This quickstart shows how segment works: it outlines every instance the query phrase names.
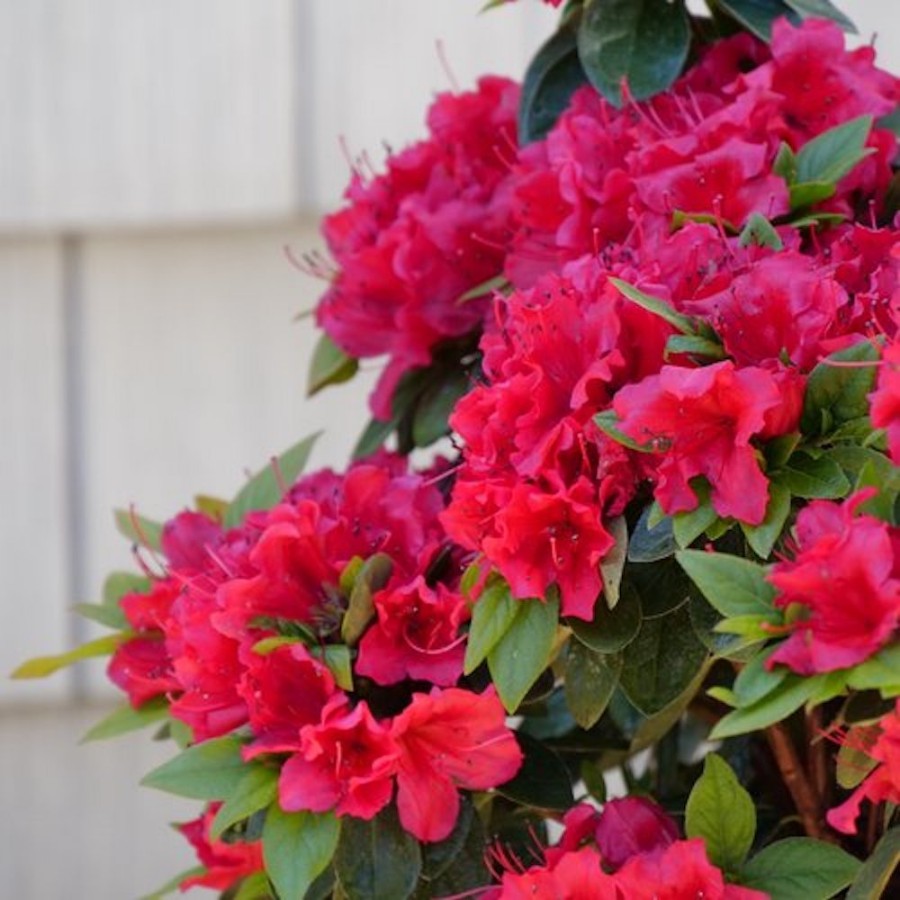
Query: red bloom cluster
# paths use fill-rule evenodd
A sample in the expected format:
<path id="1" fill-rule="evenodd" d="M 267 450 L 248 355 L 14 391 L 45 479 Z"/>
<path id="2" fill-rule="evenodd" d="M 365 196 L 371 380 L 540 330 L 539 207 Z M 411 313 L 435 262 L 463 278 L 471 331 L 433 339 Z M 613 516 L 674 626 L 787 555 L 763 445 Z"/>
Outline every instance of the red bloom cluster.
<path id="1" fill-rule="evenodd" d="M 558 585 L 564 614 L 590 619 L 601 585 L 597 564 L 614 544 L 607 525 L 648 481 L 665 513 L 689 512 L 698 505 L 697 487 L 705 483 L 717 514 L 754 526 L 764 522 L 770 494 L 759 451 L 767 440 L 798 430 L 807 374 L 826 355 L 878 332 L 896 333 L 896 234 L 851 221 L 858 209 L 869 216 L 890 176 L 897 141 L 891 132 L 875 128 L 867 139 L 872 152 L 844 178 L 822 208 L 848 218 L 811 241 L 797 228 L 777 226 L 775 241 L 760 247 L 734 237 L 753 213 L 773 218 L 788 211 L 788 184 L 772 171 L 782 142 L 798 150 L 813 136 L 856 115 L 887 113 L 900 97 L 898 81 L 874 68 L 871 48 L 846 52 L 837 26 L 812 20 L 798 27 L 776 22 L 771 51 L 746 35 L 718 43 L 666 93 L 618 111 L 590 88 L 579 90 L 546 139 L 521 150 L 513 184 L 515 230 L 505 272 L 518 289 L 498 297 L 482 341 L 484 380 L 457 405 L 450 422 L 464 441 L 464 462 L 443 522 L 451 538 L 480 553 L 507 579 L 516 597 L 544 596 L 549 585 Z M 897 419 L 889 356 L 872 406 L 876 425 Z M 622 297 L 613 276 L 655 299 L 669 315 L 654 315 Z M 597 413 L 613 414 L 617 433 L 643 452 L 627 449 L 594 424 Z M 695 344 L 666 344 L 686 321 Z M 797 68 L 812 65 L 819 78 L 797 77 Z M 817 40 L 832 49 L 828 56 L 809 50 Z"/>
<path id="2" fill-rule="evenodd" d="M 226 532 L 203 514 L 183 513 L 167 525 L 161 541 L 168 568 L 147 593 L 124 597 L 122 607 L 136 635 L 120 646 L 110 663 L 109 674 L 137 707 L 156 695 L 168 696 L 172 715 L 189 725 L 197 742 L 248 726 L 251 738 L 244 755 L 287 754 L 278 787 L 283 809 L 334 812 L 369 819 L 396 796 L 403 826 L 424 841 L 440 840 L 451 831 L 458 811 L 457 788 L 484 790 L 509 780 L 521 765 L 521 751 L 506 725 L 503 709 L 492 689 L 480 694 L 454 687 L 462 672 L 464 638 L 459 632 L 469 613 L 458 588 L 459 565 L 437 522 L 444 502 L 438 489 L 421 475 L 406 473 L 403 460 L 386 456 L 353 466 L 344 476 L 326 470 L 300 480 L 281 504 L 266 512 L 250 514 L 242 526 Z M 358 645 L 355 675 L 372 681 L 365 701 L 345 689 L 351 672 L 329 669 L 329 643 L 340 643 L 340 625 L 364 562 L 378 554 L 384 564 L 384 584 L 370 586 L 374 616 Z M 381 711 L 377 686 L 399 686 Z M 435 685 L 430 694 L 416 688 L 415 680 Z"/>
<path id="3" fill-rule="evenodd" d="M 429 138 L 387 159 L 387 171 L 368 180 L 358 170 L 346 193 L 349 206 L 325 219 L 324 234 L 339 269 L 317 310 L 317 322 L 340 347 L 354 357 L 390 356 L 371 403 L 377 417 L 390 419 L 390 400 L 399 378 L 408 368 L 429 364 L 432 347 L 441 340 L 470 333 L 481 323 L 487 301 L 486 296 L 461 302 L 460 297 L 501 272 L 509 227 L 509 171 L 516 152 L 516 114 L 520 88 L 511 81 L 498 77 L 483 77 L 475 91 L 458 95 L 441 94 L 428 112 Z"/>
<path id="4" fill-rule="evenodd" d="M 781 608 L 793 607 L 791 634 L 768 659 L 768 667 L 781 663 L 804 675 L 835 670 L 858 664 L 874 654 L 892 639 L 900 621 L 900 557 L 895 550 L 900 544 L 900 530 L 868 515 L 858 514 L 858 507 L 874 494 L 873 489 L 857 493 L 841 504 L 824 501 L 812 502 L 800 512 L 796 523 L 794 559 L 775 564 L 768 580 L 779 590 L 775 602 Z"/>
<path id="5" fill-rule="evenodd" d="M 699 896 L 711 900 L 766 900 L 768 894 L 726 883 L 722 872 L 710 863 L 702 840 L 679 840 L 677 826 L 657 805 L 643 798 L 631 797 L 607 802 L 599 815 L 591 807 L 577 806 L 565 816 L 566 831 L 559 843 L 546 851 L 546 864 L 526 868 L 520 866 L 504 873 L 500 886 L 484 895 L 484 900 L 531 900 L 535 898 L 564 898 L 568 900 L 696 900 Z"/>

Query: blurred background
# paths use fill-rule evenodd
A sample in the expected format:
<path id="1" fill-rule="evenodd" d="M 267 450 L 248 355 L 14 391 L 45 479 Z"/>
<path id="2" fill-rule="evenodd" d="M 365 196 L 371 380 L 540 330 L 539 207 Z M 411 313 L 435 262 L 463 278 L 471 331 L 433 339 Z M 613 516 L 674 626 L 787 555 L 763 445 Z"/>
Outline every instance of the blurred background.
<path id="1" fill-rule="evenodd" d="M 0 677 L 28 657 L 61 651 L 94 636 L 93 628 L 67 611 L 74 602 L 98 600 L 105 572 L 131 566 L 128 543 L 113 528 L 111 509 L 132 504 L 144 515 L 161 520 L 190 504 L 196 492 L 231 497 L 251 470 L 307 433 L 325 427 L 311 465 L 342 467 L 367 417 L 366 394 L 376 372 L 304 400 L 306 369 L 316 336 L 310 319 L 292 320 L 313 307 L 322 286 L 290 265 L 284 247 L 299 255 L 318 246 L 317 219 L 338 204 L 349 170 L 341 140 L 353 155 L 366 151 L 377 165 L 386 142 L 396 148 L 420 135 L 426 106 L 437 91 L 469 86 L 487 71 L 520 77 L 529 57 L 552 28 L 555 12 L 529 0 L 478 17 L 479 0 L 0 0 L 0 536 Z M 40 682 L 0 682 L 0 894 L 20 900 L 126 900 L 146 894 L 194 862 L 186 844 L 164 823 L 196 816 L 198 805 L 137 787 L 138 778 L 172 752 L 143 733 L 106 743 L 78 745 L 79 736 L 118 702 L 97 661 Z M 895 0 L 838 0 L 868 42 L 877 30 L 881 65 L 900 71 L 900 21 Z"/>

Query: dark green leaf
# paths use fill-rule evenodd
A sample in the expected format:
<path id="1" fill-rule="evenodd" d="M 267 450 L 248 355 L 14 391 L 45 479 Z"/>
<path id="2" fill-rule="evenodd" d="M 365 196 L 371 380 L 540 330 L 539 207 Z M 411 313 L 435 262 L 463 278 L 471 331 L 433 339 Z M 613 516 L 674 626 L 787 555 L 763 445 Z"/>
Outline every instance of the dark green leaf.
<path id="1" fill-rule="evenodd" d="M 841 499 L 849 493 L 851 485 L 838 463 L 828 455 L 813 457 L 799 451 L 794 453 L 783 467 L 772 475 L 773 481 L 783 486 L 793 495 L 806 499 Z"/>
<path id="2" fill-rule="evenodd" d="M 643 510 L 631 536 L 628 547 L 628 561 L 639 563 L 650 563 L 670 557 L 675 553 L 677 546 L 674 538 L 671 517 L 664 517 L 655 527 L 650 527 L 649 520 L 652 506 L 648 506 Z"/>
<path id="3" fill-rule="evenodd" d="M 850 33 L 857 33 L 856 27 L 850 19 L 834 6 L 831 0 L 784 0 L 792 9 L 805 17 L 816 17 L 829 19 L 835 22 L 844 30 Z"/>
<path id="4" fill-rule="evenodd" d="M 474 806 L 468 794 L 462 793 L 460 797 L 460 809 L 451 834 L 445 839 L 435 843 L 426 843 L 421 846 L 422 860 L 422 878 L 431 881 L 443 874 L 461 851 L 472 827 L 473 821 L 476 817 Z"/>
<path id="5" fill-rule="evenodd" d="M 322 333 L 314 350 L 310 366 L 307 384 L 307 396 L 312 396 L 325 387 L 345 382 L 352 378 L 358 370 L 358 360 L 342 351 L 327 334 Z"/>
<path id="6" fill-rule="evenodd" d="M 134 544 L 155 551 L 161 551 L 162 524 L 136 514 L 133 508 L 127 510 L 119 509 L 114 511 L 115 524 L 119 532 L 129 539 Z"/>
<path id="7" fill-rule="evenodd" d="M 887 831 L 879 841 L 872 853 L 859 870 L 847 894 L 846 900 L 874 900 L 885 896 L 884 892 L 888 886 L 894 871 L 900 863 L 900 827 Z"/>
<path id="8" fill-rule="evenodd" d="M 387 421 L 376 419 L 370 420 L 357 442 L 351 456 L 352 460 L 356 461 L 370 455 L 380 448 L 397 426 L 397 419 L 393 418 Z"/>
<path id="9" fill-rule="evenodd" d="M 541 47 L 529 65 L 524 78 L 518 116 L 519 140 L 521 146 L 543 138 L 554 125 L 560 113 L 566 109 L 574 91 L 587 81 L 579 59 L 576 44 L 576 19 L 568 21 Z"/>
<path id="10" fill-rule="evenodd" d="M 70 651 L 57 655 L 34 658 L 23 663 L 12 672 L 10 677 L 14 679 L 29 679 L 46 677 L 61 669 L 79 661 L 90 658 L 110 655 L 117 649 L 119 645 L 133 636 L 129 633 L 118 633 L 105 636 L 86 643 Z"/>
<path id="11" fill-rule="evenodd" d="M 341 836 L 334 858 L 335 870 L 339 884 L 349 900 L 405 900 L 413 894 L 422 868 L 422 859 L 418 842 L 400 826 L 394 806 L 390 805 L 368 822 L 350 816 L 344 819 Z"/>
<path id="12" fill-rule="evenodd" d="M 708 553 L 704 551 L 684 550 L 676 553 L 676 559 L 713 607 L 726 617 L 772 614 L 774 610 L 773 601 L 776 591 L 765 579 L 765 568 L 747 560 L 722 553 Z"/>
<path id="13" fill-rule="evenodd" d="M 305 812 L 287 813 L 275 802 L 270 806 L 266 815 L 263 833 L 263 851 L 266 870 L 278 893 L 279 900 L 303 900 L 309 888 L 326 869 L 335 853 L 341 830 L 341 822 L 331 813 L 317 813 Z M 342 820 L 346 823 L 359 821 L 348 817 Z"/>
<path id="14" fill-rule="evenodd" d="M 759 213 L 752 213 L 740 234 L 739 242 L 742 247 L 747 247 L 751 244 L 762 247 L 767 247 L 776 251 L 783 250 L 784 243 L 771 222 Z"/>
<path id="15" fill-rule="evenodd" d="M 609 282 L 615 286 L 624 297 L 636 305 L 664 320 L 685 335 L 695 335 L 697 331 L 697 326 L 694 320 L 677 312 L 668 302 L 648 295 L 618 278 L 610 277 Z M 643 0 L 628 0 L 629 3 L 639 4 Z"/>
<path id="16" fill-rule="evenodd" d="M 415 896 L 417 900 L 464 895 L 488 883 L 490 878 L 484 862 L 485 850 L 488 841 L 478 815 L 467 815 L 466 810 L 471 808 L 471 801 L 462 794 L 460 816 L 453 834 L 443 843 L 422 845 L 423 865 L 422 880 Z M 455 841 L 461 830 L 460 823 L 469 822 L 463 835 L 463 844 L 448 861 L 445 846 Z M 442 868 L 433 864 L 440 860 L 448 863 Z"/>
<path id="17" fill-rule="evenodd" d="M 736 709 L 721 719 L 710 734 L 711 739 L 716 740 L 763 729 L 776 722 L 782 721 L 809 700 L 822 685 L 825 676 L 803 677 L 790 673 L 776 688 L 768 693 L 763 699 L 748 707 Z"/>
<path id="18" fill-rule="evenodd" d="M 786 16 L 796 25 L 799 21 L 799 16 L 794 12 L 781 0 L 716 0 L 716 6 L 729 15 L 758 37 L 767 42 L 771 39 L 771 28 L 774 21 L 781 16 Z"/>
<path id="19" fill-rule="evenodd" d="M 168 713 L 168 704 L 164 698 L 153 698 L 136 709 L 127 703 L 119 707 L 88 730 L 81 739 L 82 743 L 98 740 L 106 739 L 137 730 L 165 719 Z"/>
<path id="20" fill-rule="evenodd" d="M 244 485 L 229 505 L 223 523 L 226 528 L 234 527 L 241 523 L 248 513 L 257 510 L 269 509 L 277 504 L 282 497 L 284 492 L 292 486 L 303 470 L 315 443 L 322 432 L 318 432 L 305 438 L 274 459 Z"/>
<path id="21" fill-rule="evenodd" d="M 668 88 L 680 74 L 690 48 L 690 29 L 686 11 L 682 3 L 670 3 L 665 0 L 588 0 L 578 35 L 578 53 L 587 76 L 596 89 L 618 108 L 630 97 L 639 100 L 648 98 Z M 628 97 L 623 97 L 622 82 L 627 82 Z"/>
<path id="22" fill-rule="evenodd" d="M 595 652 L 576 640 L 569 641 L 564 688 L 567 704 L 576 722 L 584 729 L 589 729 L 598 721 L 606 709 L 618 682 L 623 663 L 621 655 L 608 655 Z"/>
<path id="23" fill-rule="evenodd" d="M 341 624 L 341 635 L 346 644 L 353 646 L 361 637 L 375 613 L 373 594 L 385 586 L 393 570 L 393 562 L 390 557 L 383 553 L 377 553 L 363 562 L 356 574 L 350 594 L 349 603 Z"/>
<path id="24" fill-rule="evenodd" d="M 756 811 L 754 803 L 748 792 L 741 786 L 733 770 L 719 755 L 711 753 L 705 757 L 703 773 L 696 782 L 688 799 L 685 814 L 685 831 L 688 838 L 703 838 L 711 862 L 728 873 L 735 874 L 745 859 L 752 845 L 756 830 Z"/>
<path id="25" fill-rule="evenodd" d="M 259 764 L 247 766 L 244 775 L 219 809 L 210 828 L 210 837 L 216 841 L 226 829 L 239 822 L 248 818 L 259 810 L 267 807 L 274 802 L 278 792 L 278 771 Z"/>
<path id="26" fill-rule="evenodd" d="M 769 498 L 763 522 L 756 526 L 751 526 L 741 522 L 741 528 L 752 550 L 762 559 L 767 559 L 781 534 L 791 511 L 791 491 L 781 484 L 773 481 L 769 485 Z"/>
<path id="27" fill-rule="evenodd" d="M 153 770 L 141 780 L 141 784 L 181 796 L 204 800 L 219 800 L 227 798 L 239 785 L 247 770 L 247 764 L 242 760 L 241 751 L 242 744 L 237 738 L 228 736 L 209 740 L 190 747 L 174 758 Z"/>
<path id="28" fill-rule="evenodd" d="M 615 609 L 609 610 L 603 602 L 595 603 L 593 620 L 589 623 L 575 617 L 567 619 L 567 623 L 580 643 L 600 654 L 614 653 L 624 648 L 632 641 L 639 631 L 641 622 L 641 611 L 640 598 L 633 586 L 627 581 L 622 584 L 620 600 Z"/>
<path id="29" fill-rule="evenodd" d="M 803 837 L 783 839 L 766 847 L 744 865 L 740 880 L 743 885 L 769 894 L 779 900 L 828 900 L 849 885 L 861 867 L 859 861 L 835 845 Z"/>
<path id="30" fill-rule="evenodd" d="M 559 755 L 544 744 L 527 734 L 516 732 L 515 736 L 523 753 L 523 764 L 515 778 L 497 788 L 498 793 L 518 803 L 535 808 L 551 810 L 568 810 L 574 802 L 569 772 Z"/>
<path id="31" fill-rule="evenodd" d="M 471 674 L 481 663 L 507 632 L 518 614 L 520 601 L 512 597 L 507 583 L 503 579 L 495 578 L 490 580 L 473 608 L 472 617 L 468 634 L 464 666 L 464 674 Z"/>
<path id="32" fill-rule="evenodd" d="M 426 447 L 450 433 L 448 422 L 449 417 L 460 398 L 467 393 L 471 386 L 469 376 L 463 371 L 454 371 L 426 388 L 417 401 L 412 422 L 412 438 L 416 447 Z"/>
<path id="33" fill-rule="evenodd" d="M 683 692 L 707 661 L 707 650 L 697 637 L 691 624 L 687 602 L 666 615 L 650 619 L 644 619 L 637 637 L 629 645 L 621 675 L 621 685 L 628 698 L 639 710 L 648 715 L 659 712 Z"/>
<path id="34" fill-rule="evenodd" d="M 487 658 L 488 666 L 499 696 L 506 710 L 511 714 L 515 711 L 529 690 L 550 662 L 558 621 L 559 601 L 557 596 L 552 596 L 546 600 L 532 599 L 518 601 L 516 615 L 508 629 L 489 652 Z"/>
<path id="35" fill-rule="evenodd" d="M 857 164 L 875 150 L 865 146 L 873 125 L 873 116 L 864 115 L 832 128 L 809 141 L 797 153 L 797 183 L 815 182 L 835 184 L 852 170 Z"/>

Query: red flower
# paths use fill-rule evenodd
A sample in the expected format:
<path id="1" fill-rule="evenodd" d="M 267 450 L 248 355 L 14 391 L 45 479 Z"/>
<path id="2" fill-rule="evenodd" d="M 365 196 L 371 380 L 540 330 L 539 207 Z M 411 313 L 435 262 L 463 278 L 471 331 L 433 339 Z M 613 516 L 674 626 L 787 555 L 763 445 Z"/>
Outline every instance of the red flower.
<path id="1" fill-rule="evenodd" d="M 882 363 L 879 369 L 876 389 L 869 397 L 871 405 L 871 418 L 873 426 L 887 430 L 889 455 L 895 464 L 900 464 L 900 342 L 893 342 L 885 348 L 882 355 Z"/>
<path id="2" fill-rule="evenodd" d="M 595 839 L 605 863 L 617 870 L 633 856 L 661 852 L 679 839 L 678 825 L 657 804 L 645 798 L 630 796 L 607 801 L 604 805 L 595 830 Z"/>
<path id="3" fill-rule="evenodd" d="M 664 366 L 659 374 L 619 390 L 613 406 L 620 419 L 619 428 L 629 437 L 662 455 L 655 494 L 667 514 L 695 509 L 698 500 L 688 481 L 699 474 L 705 476 L 712 487 L 712 504 L 721 517 L 731 516 L 755 526 L 764 520 L 769 485 L 760 468 L 751 439 L 765 430 L 767 415 L 779 406 L 781 399 L 776 382 L 769 372 L 759 368 L 737 368 L 729 360 L 699 369 Z"/>
<path id="4" fill-rule="evenodd" d="M 400 749 L 397 777 L 398 787 L 397 803 L 401 822 L 404 828 L 422 841 L 439 841 L 449 835 L 456 821 L 459 805 L 457 789 L 486 790 L 506 782 L 516 774 L 522 763 L 522 754 L 512 733 L 505 723 L 505 713 L 492 687 L 480 695 L 457 688 L 442 690 L 436 688 L 429 694 L 416 693 L 411 703 L 394 721 L 392 735 Z"/>
<path id="5" fill-rule="evenodd" d="M 136 709 L 154 697 L 178 691 L 181 685 L 174 675 L 172 664 L 161 636 L 153 637 L 134 637 L 120 645 L 116 650 L 107 667 L 107 677 L 128 695 L 129 702 Z"/>
<path id="6" fill-rule="evenodd" d="M 348 815 L 367 820 L 372 818 L 390 801 L 393 790 L 393 775 L 397 766 L 399 748 L 387 728 L 375 720 L 364 700 L 351 710 L 344 695 L 335 694 L 324 708 L 320 724 L 303 726 L 299 738 L 299 750 L 284 763 L 279 781 L 279 803 L 284 810 L 323 812 L 333 809 L 338 816 Z"/>
<path id="7" fill-rule="evenodd" d="M 595 848 L 586 847 L 561 855 L 544 866 L 534 866 L 523 872 L 510 871 L 503 874 L 501 886 L 483 895 L 481 900 L 625 900 L 618 888 L 615 877 L 604 872 L 601 867 L 601 858 Z"/>
<path id="8" fill-rule="evenodd" d="M 824 501 L 812 502 L 800 512 L 797 521 L 795 559 L 775 564 L 768 580 L 779 590 L 775 603 L 783 608 L 796 604 L 804 616 L 793 620 L 792 633 L 768 660 L 769 667 L 781 663 L 802 674 L 832 671 L 860 663 L 875 653 L 891 639 L 900 620 L 900 589 L 893 540 L 897 530 L 870 516 L 854 514 L 859 506 L 873 494 L 863 490 L 841 504 Z"/>

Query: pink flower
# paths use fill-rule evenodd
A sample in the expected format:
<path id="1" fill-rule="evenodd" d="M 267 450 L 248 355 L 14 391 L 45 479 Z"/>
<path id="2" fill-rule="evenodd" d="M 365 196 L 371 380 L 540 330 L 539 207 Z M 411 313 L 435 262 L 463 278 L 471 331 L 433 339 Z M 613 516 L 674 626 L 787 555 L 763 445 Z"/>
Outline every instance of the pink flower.
<path id="1" fill-rule="evenodd" d="M 629 796 L 610 800 L 605 803 L 595 830 L 595 839 L 605 863 L 617 870 L 633 856 L 661 852 L 678 840 L 679 834 L 675 821 L 657 804 L 645 798 Z"/>
<path id="2" fill-rule="evenodd" d="M 874 427 L 887 429 L 889 455 L 895 464 L 900 464 L 900 342 L 895 341 L 885 348 L 882 355 L 882 364 L 879 369 L 876 389 L 869 397 L 871 405 L 871 419 Z"/>
<path id="3" fill-rule="evenodd" d="M 126 641 L 117 648 L 107 667 L 107 677 L 128 695 L 129 703 L 137 709 L 152 698 L 178 691 L 181 685 L 174 675 L 172 664 L 161 636 L 139 636 Z"/>
<path id="4" fill-rule="evenodd" d="M 801 511 L 797 520 L 794 559 L 782 561 L 773 567 L 769 580 L 778 591 L 775 601 L 781 609 L 794 605 L 803 612 L 799 618 L 792 617 L 792 633 L 768 660 L 769 667 L 781 663 L 802 674 L 832 671 L 860 663 L 875 653 L 891 639 L 900 620 L 900 590 L 894 546 L 896 529 L 868 515 L 856 515 L 857 507 L 872 495 L 872 491 L 861 491 L 839 504 L 827 501 L 814 501 Z"/>
<path id="5" fill-rule="evenodd" d="M 440 841 L 449 835 L 457 819 L 459 804 L 457 789 L 487 790 L 512 779 L 522 764 L 522 754 L 512 733 L 506 725 L 504 711 L 492 687 L 480 695 L 454 687 L 444 690 L 436 688 L 429 694 L 416 693 L 411 703 L 394 721 L 391 734 L 399 747 L 397 806 L 403 827 L 421 841 Z"/>

